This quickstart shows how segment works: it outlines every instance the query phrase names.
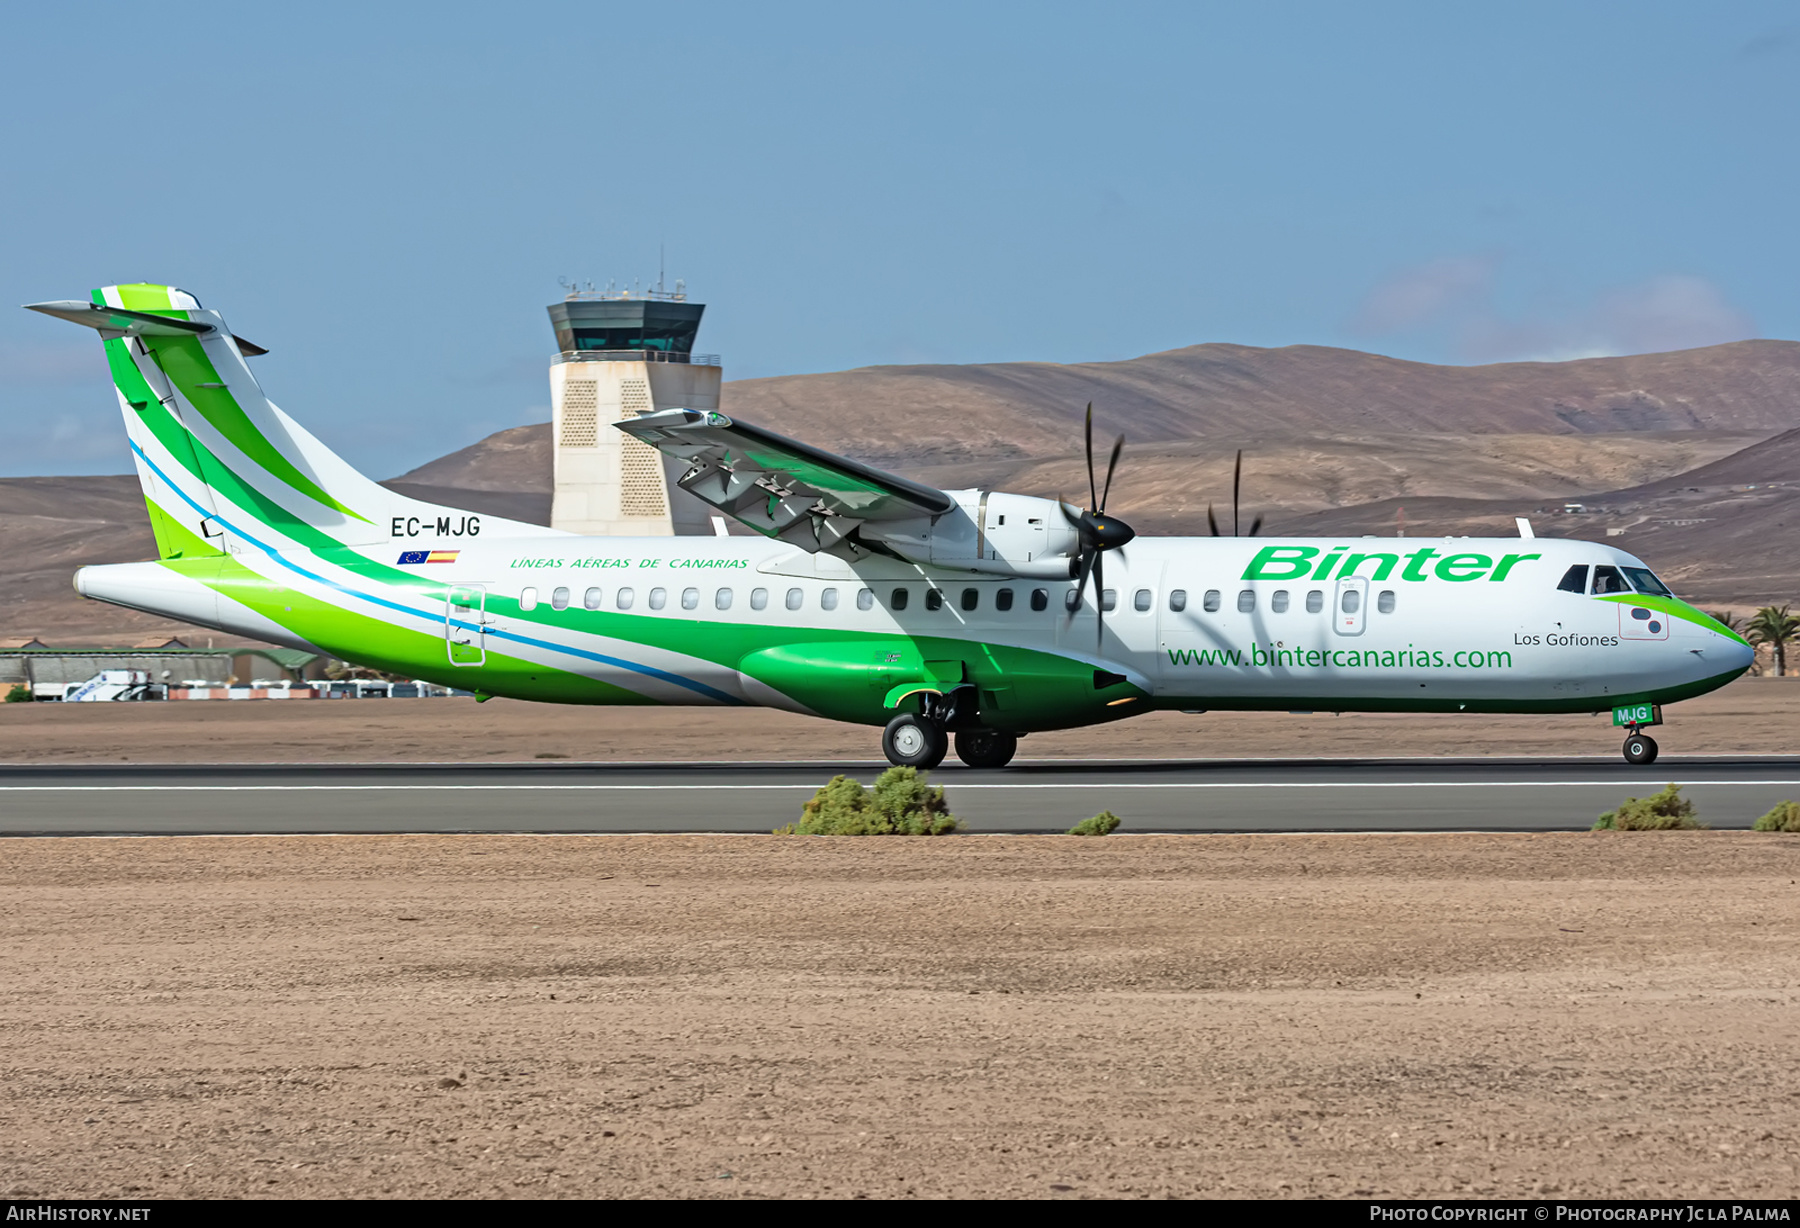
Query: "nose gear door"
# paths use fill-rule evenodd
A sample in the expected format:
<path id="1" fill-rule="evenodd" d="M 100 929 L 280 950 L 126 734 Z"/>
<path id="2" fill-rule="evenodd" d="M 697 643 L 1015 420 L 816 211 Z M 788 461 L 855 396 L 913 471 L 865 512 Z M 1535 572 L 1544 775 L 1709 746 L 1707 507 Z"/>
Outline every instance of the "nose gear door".
<path id="1" fill-rule="evenodd" d="M 485 609 L 486 588 L 482 585 L 463 585 L 450 588 L 446 596 L 445 635 L 449 662 L 454 666 L 478 666 L 485 663 L 485 639 L 489 618 Z"/>

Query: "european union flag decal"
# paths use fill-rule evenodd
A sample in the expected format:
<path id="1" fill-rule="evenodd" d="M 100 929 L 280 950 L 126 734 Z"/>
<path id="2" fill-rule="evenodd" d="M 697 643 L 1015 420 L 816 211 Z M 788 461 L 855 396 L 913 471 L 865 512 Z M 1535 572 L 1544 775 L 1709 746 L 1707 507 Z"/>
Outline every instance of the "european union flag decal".
<path id="1" fill-rule="evenodd" d="M 430 552 L 421 550 L 419 551 L 407 551 L 400 554 L 397 565 L 407 565 L 422 564 L 427 562 Z"/>

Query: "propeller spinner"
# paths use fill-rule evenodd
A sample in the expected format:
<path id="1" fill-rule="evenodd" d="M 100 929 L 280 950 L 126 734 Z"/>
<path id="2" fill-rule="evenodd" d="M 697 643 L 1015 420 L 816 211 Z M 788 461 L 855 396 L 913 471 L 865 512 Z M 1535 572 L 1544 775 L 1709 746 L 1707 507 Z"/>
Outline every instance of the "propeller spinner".
<path id="1" fill-rule="evenodd" d="M 1135 531 L 1120 519 L 1106 514 L 1105 507 L 1115 469 L 1124 445 L 1124 435 L 1117 438 L 1111 452 L 1104 485 L 1097 485 L 1093 449 L 1093 409 L 1091 401 L 1086 410 L 1086 457 L 1090 488 L 1091 507 L 1077 513 L 1059 498 L 1058 503 L 1066 520 L 1077 532 L 1079 553 L 1076 565 L 1077 588 L 1070 607 L 1071 618 L 1082 602 L 1090 575 L 1094 578 L 1097 592 L 1104 593 L 1103 555 L 1106 551 L 1120 549 L 1136 536 Z M 1097 644 L 1103 637 L 1104 600 L 1097 600 Z"/>

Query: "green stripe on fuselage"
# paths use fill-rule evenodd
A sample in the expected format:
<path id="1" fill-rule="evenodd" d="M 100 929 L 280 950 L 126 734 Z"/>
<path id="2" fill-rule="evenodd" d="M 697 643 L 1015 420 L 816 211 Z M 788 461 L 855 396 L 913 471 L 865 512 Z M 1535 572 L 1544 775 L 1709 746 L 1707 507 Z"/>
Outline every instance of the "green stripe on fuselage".
<path id="1" fill-rule="evenodd" d="M 1659 611 L 1674 618 L 1678 618 L 1746 645 L 1746 640 L 1739 634 L 1704 612 L 1680 600 L 1645 594 L 1597 594 L 1599 600 L 1620 604 L 1638 606 Z"/>

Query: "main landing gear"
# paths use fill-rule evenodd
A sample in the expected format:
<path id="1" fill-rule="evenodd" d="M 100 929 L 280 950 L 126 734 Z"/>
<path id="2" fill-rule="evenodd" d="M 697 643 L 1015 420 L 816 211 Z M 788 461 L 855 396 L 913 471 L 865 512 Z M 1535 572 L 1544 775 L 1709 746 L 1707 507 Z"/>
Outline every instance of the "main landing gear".
<path id="1" fill-rule="evenodd" d="M 883 734 L 883 752 L 894 766 L 911 766 L 923 771 L 935 768 L 944 760 L 950 748 L 951 739 L 942 723 L 928 716 L 914 713 L 902 713 L 889 722 Z M 1018 740 L 1016 735 L 984 729 L 957 731 L 954 736 L 955 753 L 969 767 L 996 768 L 1005 766 L 1015 756 Z"/>
<path id="2" fill-rule="evenodd" d="M 1658 755 L 1658 746 L 1655 740 L 1648 735 L 1634 730 L 1626 738 L 1623 747 L 1623 754 L 1628 763 L 1641 766 L 1654 763 Z"/>

